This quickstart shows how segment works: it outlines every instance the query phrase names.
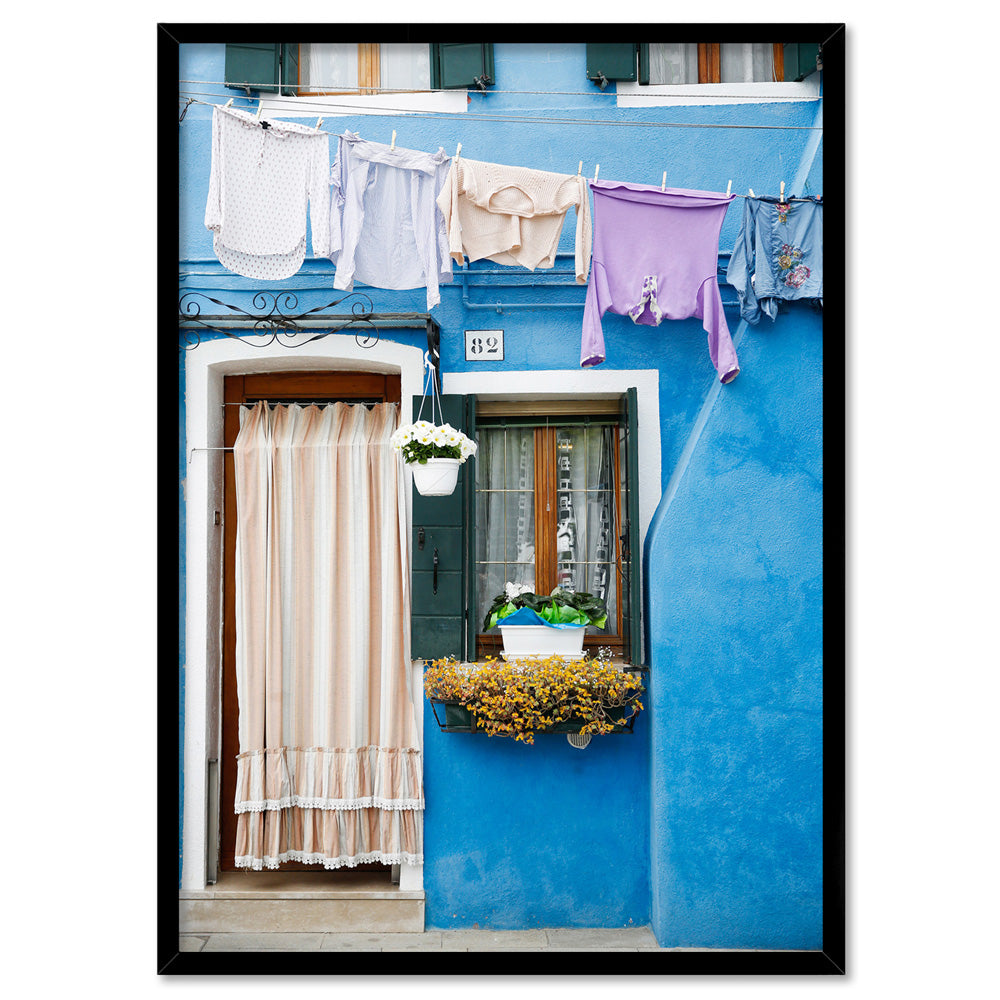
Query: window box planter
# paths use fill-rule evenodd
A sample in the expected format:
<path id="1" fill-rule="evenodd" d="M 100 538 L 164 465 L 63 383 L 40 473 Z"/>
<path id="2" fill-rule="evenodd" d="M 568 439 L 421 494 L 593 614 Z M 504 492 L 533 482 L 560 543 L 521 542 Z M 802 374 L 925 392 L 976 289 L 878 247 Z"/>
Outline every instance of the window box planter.
<path id="1" fill-rule="evenodd" d="M 501 623 L 499 627 L 503 641 L 503 655 L 505 659 L 520 657 L 540 657 L 556 655 L 570 659 L 579 659 L 583 657 L 583 643 L 586 626 L 554 628 L 544 624 L 534 625 L 506 625 Z"/>
<path id="2" fill-rule="evenodd" d="M 584 736 L 632 732 L 636 715 L 642 708 L 641 671 L 636 668 L 623 670 L 606 661 L 575 660 L 555 655 L 547 657 L 514 659 L 505 661 L 489 660 L 481 664 L 463 664 L 449 659 L 432 661 L 425 670 L 424 688 L 439 728 L 446 732 L 484 732 L 490 736 L 503 736 L 531 744 L 538 733 L 580 734 Z"/>
<path id="3" fill-rule="evenodd" d="M 433 713 L 440 731 L 450 733 L 485 733 L 484 729 L 478 726 L 474 714 L 458 702 L 429 698 Z M 625 719 L 625 724 L 616 724 L 607 735 L 618 734 L 633 734 L 635 721 L 640 711 L 635 705 L 639 695 L 638 691 L 629 702 L 622 706 L 605 706 L 608 713 L 615 717 Z M 542 729 L 536 730 L 536 734 L 564 734 L 579 733 L 587 720 L 578 717 Z"/>

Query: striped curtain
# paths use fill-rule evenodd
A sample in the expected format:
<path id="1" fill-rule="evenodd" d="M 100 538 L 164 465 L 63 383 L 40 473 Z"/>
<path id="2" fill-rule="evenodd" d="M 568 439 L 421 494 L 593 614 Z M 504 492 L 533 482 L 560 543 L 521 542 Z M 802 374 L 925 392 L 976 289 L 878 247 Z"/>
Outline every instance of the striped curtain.
<path id="1" fill-rule="evenodd" d="M 236 565 L 236 656 L 239 717 L 236 866 L 261 870 L 290 860 L 336 868 L 369 862 L 421 864 L 422 769 L 410 680 L 410 608 L 404 480 L 401 457 L 388 444 L 397 423 L 397 405 L 274 406 L 262 402 L 240 409 L 240 431 L 234 446 L 238 521 Z"/>

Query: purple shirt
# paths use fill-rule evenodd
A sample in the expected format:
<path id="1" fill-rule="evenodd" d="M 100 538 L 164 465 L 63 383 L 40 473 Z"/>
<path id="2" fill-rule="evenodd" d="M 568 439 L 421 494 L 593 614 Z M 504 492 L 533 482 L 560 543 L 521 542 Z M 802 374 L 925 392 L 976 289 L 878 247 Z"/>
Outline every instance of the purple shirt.
<path id="1" fill-rule="evenodd" d="M 717 276 L 719 235 L 726 210 L 734 197 L 710 192 L 676 189 L 661 190 L 654 186 L 617 182 L 589 182 L 594 195 L 592 268 L 584 310 L 581 367 L 592 367 L 606 360 L 601 318 L 608 309 L 643 325 L 659 325 L 662 319 L 701 318 L 708 335 L 709 354 L 723 384 L 733 380 L 740 370 L 723 310 Z"/>

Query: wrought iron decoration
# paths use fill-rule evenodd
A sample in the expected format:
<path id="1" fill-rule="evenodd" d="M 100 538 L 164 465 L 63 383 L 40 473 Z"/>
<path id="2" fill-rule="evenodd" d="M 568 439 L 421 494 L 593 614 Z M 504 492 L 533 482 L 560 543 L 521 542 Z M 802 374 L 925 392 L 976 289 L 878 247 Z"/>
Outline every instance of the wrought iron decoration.
<path id="1" fill-rule="evenodd" d="M 184 350 L 192 350 L 200 345 L 202 331 L 218 333 L 254 347 L 266 347 L 273 343 L 289 348 L 297 348 L 352 327 L 356 327 L 355 340 L 363 348 L 371 348 L 379 341 L 378 330 L 372 319 L 374 302 L 364 293 L 352 292 L 342 298 L 300 313 L 296 312 L 298 305 L 297 296 L 291 292 L 274 293 L 261 291 L 253 296 L 254 313 L 199 292 L 186 292 L 179 299 L 178 306 Z M 350 315 L 326 316 L 313 316 L 352 299 Z M 201 298 L 229 311 L 228 314 L 202 314 Z M 248 332 L 267 339 L 255 343 L 246 338 Z M 240 324 L 234 329 L 221 324 L 226 320 L 236 320 Z M 331 320 L 330 325 L 315 326 L 317 320 Z"/>

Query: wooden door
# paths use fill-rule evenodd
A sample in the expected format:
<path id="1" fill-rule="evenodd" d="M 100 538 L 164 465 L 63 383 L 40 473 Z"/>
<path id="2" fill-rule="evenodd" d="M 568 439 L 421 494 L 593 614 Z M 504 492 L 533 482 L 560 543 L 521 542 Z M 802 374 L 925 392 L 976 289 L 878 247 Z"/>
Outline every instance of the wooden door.
<path id="1" fill-rule="evenodd" d="M 401 402 L 400 376 L 352 371 L 348 372 L 298 372 L 231 376 L 224 379 L 224 442 L 227 450 L 234 445 L 239 429 L 239 406 L 261 400 L 276 403 L 322 403 L 337 402 L 358 403 Z M 224 499 L 223 644 L 223 662 L 221 699 L 220 832 L 219 870 L 224 871 L 246 871 L 235 867 L 236 814 L 233 809 L 236 789 L 238 742 L 238 708 L 235 661 L 235 550 L 237 521 L 233 451 L 228 450 L 224 453 L 225 463 Z M 289 862 L 280 866 L 281 870 L 322 871 L 321 866 Z M 354 870 L 388 870 L 388 865 L 373 863 L 357 866 Z"/>

